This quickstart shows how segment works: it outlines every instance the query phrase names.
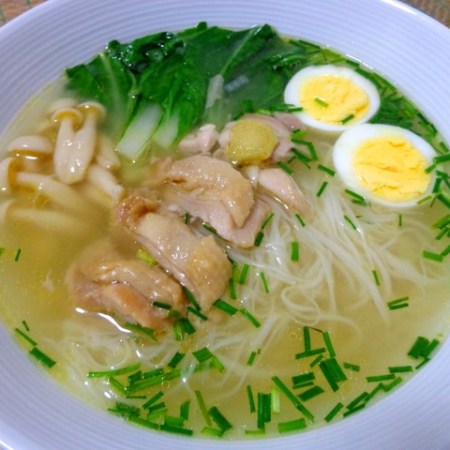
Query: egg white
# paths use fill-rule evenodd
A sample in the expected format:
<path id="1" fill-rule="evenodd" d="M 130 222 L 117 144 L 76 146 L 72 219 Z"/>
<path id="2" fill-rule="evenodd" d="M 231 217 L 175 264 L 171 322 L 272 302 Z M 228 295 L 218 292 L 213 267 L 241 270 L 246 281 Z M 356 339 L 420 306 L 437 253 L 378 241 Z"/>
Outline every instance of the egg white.
<path id="1" fill-rule="evenodd" d="M 364 123 L 371 119 L 379 108 L 380 102 L 380 97 L 377 89 L 373 83 L 350 68 L 341 66 L 326 65 L 320 66 L 310 66 L 303 69 L 298 72 L 291 78 L 286 86 L 284 93 L 284 100 L 286 104 L 291 104 L 299 107 L 303 107 L 300 97 L 300 93 L 302 88 L 305 83 L 313 78 L 320 76 L 329 75 L 336 76 L 348 79 L 365 92 L 369 100 L 369 107 L 367 113 L 358 119 L 344 124 L 332 124 L 319 121 L 313 117 L 305 110 L 296 113 L 300 120 L 308 127 L 325 132 L 332 133 L 338 133 L 357 125 Z"/>
<path id="2" fill-rule="evenodd" d="M 345 184 L 353 191 L 374 202 L 388 206 L 395 207 L 406 207 L 416 205 L 420 200 L 429 194 L 432 188 L 434 176 L 431 176 L 428 188 L 420 197 L 412 200 L 402 201 L 391 201 L 375 195 L 364 187 L 358 179 L 357 175 L 354 171 L 352 162 L 354 155 L 357 150 L 366 140 L 386 136 L 392 136 L 400 138 L 410 142 L 415 149 L 422 155 L 427 163 L 427 167 L 432 165 L 436 152 L 430 144 L 420 137 L 411 131 L 397 126 L 378 124 L 363 124 L 347 130 L 337 139 L 333 148 L 333 160 L 336 171 Z"/>

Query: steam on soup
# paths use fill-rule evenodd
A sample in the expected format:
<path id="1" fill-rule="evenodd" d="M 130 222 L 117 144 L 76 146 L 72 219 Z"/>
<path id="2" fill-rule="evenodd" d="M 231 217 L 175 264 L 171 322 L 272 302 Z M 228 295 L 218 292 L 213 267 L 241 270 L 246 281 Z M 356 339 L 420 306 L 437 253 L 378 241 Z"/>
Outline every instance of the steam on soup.
<path id="1" fill-rule="evenodd" d="M 124 45 L 115 41 L 89 63 L 68 69 L 64 77 L 29 107 L 6 135 L 0 174 L 2 193 L 1 315 L 27 349 L 75 394 L 128 420 L 150 428 L 189 435 L 237 437 L 283 433 L 315 427 L 351 415 L 378 400 L 425 364 L 447 333 L 449 300 L 449 200 L 448 149 L 434 127 L 394 86 L 356 61 L 308 42 L 280 38 L 269 25 L 236 32 L 202 24 L 180 33 L 158 33 Z"/>

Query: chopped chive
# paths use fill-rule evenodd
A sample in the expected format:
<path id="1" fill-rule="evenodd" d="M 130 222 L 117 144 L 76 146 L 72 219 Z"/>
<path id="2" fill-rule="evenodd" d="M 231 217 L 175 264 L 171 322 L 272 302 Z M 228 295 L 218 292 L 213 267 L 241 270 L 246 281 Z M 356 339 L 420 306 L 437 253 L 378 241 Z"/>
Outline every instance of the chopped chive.
<path id="1" fill-rule="evenodd" d="M 142 249 L 138 249 L 136 253 L 136 258 L 147 263 L 151 265 L 156 265 L 157 263 L 157 261 L 148 253 Z"/>
<path id="2" fill-rule="evenodd" d="M 214 355 L 208 348 L 204 347 L 201 349 L 193 352 L 193 356 L 197 359 L 197 361 L 201 363 L 206 361 L 214 356 Z"/>
<path id="3" fill-rule="evenodd" d="M 381 285 L 380 280 L 378 274 L 376 270 L 372 270 L 372 274 L 376 285 L 379 286 Z"/>
<path id="4" fill-rule="evenodd" d="M 311 169 L 310 163 L 311 161 L 307 156 L 294 147 L 290 149 L 294 155 L 294 159 L 295 157 L 297 159 L 309 169 Z"/>
<path id="5" fill-rule="evenodd" d="M 219 428 L 224 432 L 225 432 L 233 427 L 233 426 L 225 417 L 216 406 L 212 406 L 208 412 L 209 415 Z"/>
<path id="6" fill-rule="evenodd" d="M 257 328 L 261 327 L 261 323 L 245 308 L 240 308 L 239 311 L 245 318 Z"/>
<path id="7" fill-rule="evenodd" d="M 409 297 L 407 296 L 405 297 L 403 297 L 392 300 L 388 302 L 387 303 L 388 308 L 392 310 L 401 308 L 408 307 L 409 305 L 408 300 L 409 302 Z"/>
<path id="8" fill-rule="evenodd" d="M 264 290 L 268 295 L 269 291 L 269 286 L 265 275 L 264 272 L 259 272 L 258 275 L 260 278 L 263 285 Z"/>
<path id="9" fill-rule="evenodd" d="M 427 195 L 429 196 L 426 196 L 418 201 L 417 204 L 420 205 L 426 203 L 432 199 L 434 197 L 431 195 Z"/>
<path id="10" fill-rule="evenodd" d="M 324 348 L 318 348 L 316 349 L 312 349 L 307 351 L 301 352 L 296 354 L 295 357 L 297 359 L 305 358 L 310 356 L 314 356 L 325 352 L 327 350 Z"/>
<path id="11" fill-rule="evenodd" d="M 324 391 L 320 386 L 316 385 L 303 392 L 299 395 L 299 398 L 303 401 L 307 401 L 323 393 L 324 393 Z"/>
<path id="12" fill-rule="evenodd" d="M 180 407 L 180 418 L 186 421 L 189 419 L 190 405 L 191 401 L 189 400 L 187 400 L 181 404 Z"/>
<path id="13" fill-rule="evenodd" d="M 334 392 L 339 389 L 339 382 L 347 380 L 346 376 L 339 364 L 335 358 L 328 358 L 330 359 L 325 359 L 320 362 L 319 366 L 328 383 Z"/>
<path id="14" fill-rule="evenodd" d="M 174 336 L 175 334 L 175 339 L 178 341 L 183 341 L 184 339 L 184 329 L 183 324 L 179 321 L 177 321 L 173 326 Z"/>
<path id="15" fill-rule="evenodd" d="M 353 410 L 355 408 L 359 406 L 363 403 L 367 403 L 367 398 L 369 395 L 369 393 L 364 391 L 364 392 L 359 395 L 347 405 L 347 409 L 349 410 Z"/>
<path id="16" fill-rule="evenodd" d="M 250 266 L 249 264 L 245 263 L 242 268 L 242 269 L 238 283 L 242 285 L 245 284 Z"/>
<path id="17" fill-rule="evenodd" d="M 56 361 L 55 361 L 46 354 L 40 350 L 37 346 L 34 346 L 29 352 L 29 353 L 44 365 L 49 368 L 52 368 L 56 363 Z"/>
<path id="18" fill-rule="evenodd" d="M 33 346 L 37 346 L 37 342 L 34 340 L 24 332 L 18 328 L 15 328 L 15 332 L 29 343 Z"/>
<path id="19" fill-rule="evenodd" d="M 293 241 L 291 244 L 291 261 L 299 261 L 299 244 L 297 241 Z"/>
<path id="20" fill-rule="evenodd" d="M 14 260 L 15 262 L 19 261 L 19 259 L 21 255 L 22 249 L 20 248 L 18 248 L 16 252 Z"/>
<path id="21" fill-rule="evenodd" d="M 333 408 L 325 417 L 324 420 L 328 423 L 335 418 L 337 414 L 341 411 L 344 406 L 341 402 L 338 402 Z"/>
<path id="22" fill-rule="evenodd" d="M 290 432 L 297 431 L 304 429 L 307 427 L 305 419 L 301 418 L 300 419 L 290 420 L 292 421 L 282 422 L 278 423 L 278 431 L 281 435 L 281 433 L 286 433 Z"/>
<path id="23" fill-rule="evenodd" d="M 172 309 L 172 305 L 164 302 L 154 301 L 152 304 L 152 306 L 162 309 L 164 309 L 168 310 Z"/>
<path id="24" fill-rule="evenodd" d="M 344 192 L 348 194 L 351 198 L 352 196 L 352 202 L 358 204 L 362 205 L 366 205 L 366 201 L 364 197 L 361 195 L 349 189 L 345 189 L 345 191 Z"/>
<path id="25" fill-rule="evenodd" d="M 264 237 L 264 233 L 261 231 L 259 231 L 256 236 L 254 243 L 254 246 L 258 247 L 260 246 L 262 241 Z"/>
<path id="26" fill-rule="evenodd" d="M 291 140 L 301 140 L 306 134 L 306 130 L 302 129 L 296 129 L 292 131 L 291 136 Z"/>
<path id="27" fill-rule="evenodd" d="M 259 349 L 256 351 L 252 351 L 247 361 L 247 365 L 252 366 L 257 356 L 260 354 L 261 350 Z"/>
<path id="28" fill-rule="evenodd" d="M 305 351 L 310 351 L 311 349 L 311 340 L 310 329 L 308 326 L 304 326 L 303 329 L 303 335 L 304 345 Z"/>
<path id="29" fill-rule="evenodd" d="M 291 139 L 292 141 L 293 142 L 297 144 L 306 146 L 308 149 L 310 153 L 310 161 L 317 161 L 318 159 L 317 152 L 313 143 L 308 141 L 306 141 L 299 139 Z"/>
<path id="30" fill-rule="evenodd" d="M 114 377 L 112 376 L 108 378 L 108 382 L 115 392 L 119 393 L 120 395 L 127 396 L 128 392 L 128 391 L 127 387 L 123 385 L 123 384 L 119 381 Z"/>
<path id="31" fill-rule="evenodd" d="M 335 176 L 335 174 L 336 172 L 332 169 L 321 164 L 319 164 L 318 167 L 318 169 L 326 173 L 331 176 Z"/>
<path id="32" fill-rule="evenodd" d="M 403 216 L 404 215 L 400 214 L 398 216 L 398 226 L 401 227 L 402 227 L 403 223 Z"/>
<path id="33" fill-rule="evenodd" d="M 282 411 L 281 410 L 280 394 L 278 390 L 279 389 L 274 388 L 271 391 L 270 395 L 271 403 L 271 410 L 274 414 L 278 414 Z"/>
<path id="34" fill-rule="evenodd" d="M 137 416 L 132 415 L 126 418 L 129 420 L 129 421 L 139 425 L 147 428 L 159 430 L 160 429 L 160 425 L 145 419 L 141 418 Z"/>
<path id="35" fill-rule="evenodd" d="M 450 254 L 450 245 L 448 246 L 441 252 L 441 256 L 445 257 L 446 256 L 449 254 Z"/>
<path id="36" fill-rule="evenodd" d="M 360 370 L 360 366 L 355 364 L 344 362 L 343 365 L 344 368 L 351 370 L 355 372 L 359 372 Z"/>
<path id="37" fill-rule="evenodd" d="M 279 377 L 275 376 L 271 379 L 280 390 L 293 404 L 308 420 L 313 421 L 314 417 L 313 415 L 301 402 L 290 390 L 282 381 Z"/>
<path id="38" fill-rule="evenodd" d="M 145 409 L 146 409 L 152 406 L 153 405 L 164 395 L 162 391 L 160 391 L 154 395 L 146 402 L 141 406 Z"/>
<path id="39" fill-rule="evenodd" d="M 287 174 L 292 175 L 294 172 L 294 170 L 282 161 L 278 161 L 277 163 L 278 167 L 287 173 Z"/>
<path id="40" fill-rule="evenodd" d="M 450 195 L 446 194 L 445 191 L 441 191 L 440 193 L 436 195 L 436 198 L 444 204 L 448 208 L 450 208 Z"/>
<path id="41" fill-rule="evenodd" d="M 305 223 L 299 214 L 295 214 L 295 216 L 297 220 L 303 228 L 304 226 L 305 228 Z"/>
<path id="42" fill-rule="evenodd" d="M 232 278 L 230 278 L 229 282 L 228 282 L 230 294 L 230 298 L 234 300 L 237 300 L 237 294 L 234 279 Z"/>
<path id="43" fill-rule="evenodd" d="M 352 414 L 353 414 L 365 408 L 366 404 L 367 403 L 362 403 L 357 406 L 351 409 L 349 409 L 343 413 L 343 417 L 347 417 Z"/>
<path id="44" fill-rule="evenodd" d="M 187 318 L 182 318 L 177 322 L 181 324 L 184 333 L 191 335 L 195 333 L 196 331 L 195 327 L 192 324 Z"/>
<path id="45" fill-rule="evenodd" d="M 180 417 L 176 417 L 168 415 L 167 414 L 164 418 L 164 424 L 167 425 L 178 427 L 183 427 L 184 423 L 184 419 L 183 419 Z"/>
<path id="46" fill-rule="evenodd" d="M 328 107 L 329 105 L 330 104 L 323 99 L 324 98 L 319 97 L 315 97 L 314 100 L 316 103 L 323 107 Z"/>
<path id="47" fill-rule="evenodd" d="M 181 427 L 169 425 L 170 424 L 163 423 L 160 427 L 161 430 L 176 434 L 187 435 L 189 436 L 193 435 L 193 430 L 188 428 Z"/>
<path id="48" fill-rule="evenodd" d="M 0 247 L 0 256 L 3 255 L 6 250 L 4 247 Z"/>
<path id="49" fill-rule="evenodd" d="M 220 299 L 217 299 L 213 304 L 215 307 L 232 316 L 238 312 L 238 309 L 226 302 Z"/>
<path id="50" fill-rule="evenodd" d="M 323 338 L 324 342 L 329 354 L 330 358 L 334 358 L 336 355 L 336 353 L 331 341 L 331 338 L 328 331 L 324 331 L 326 332 L 323 332 Z"/>
<path id="51" fill-rule="evenodd" d="M 22 323 L 23 326 L 26 331 L 29 332 L 30 330 L 29 326 L 26 320 L 23 320 Z"/>
<path id="52" fill-rule="evenodd" d="M 315 374 L 312 372 L 308 372 L 300 375 L 293 376 L 292 379 L 293 388 L 296 389 L 303 387 L 307 385 L 307 383 L 313 382 L 315 378 Z"/>
<path id="53" fill-rule="evenodd" d="M 325 180 L 321 185 L 317 193 L 316 194 L 317 197 L 320 197 L 322 195 L 326 188 L 328 184 L 327 180 L 326 182 Z"/>
<path id="54" fill-rule="evenodd" d="M 171 368 L 174 369 L 181 361 L 185 356 L 185 354 L 181 352 L 177 351 L 171 359 L 167 365 Z"/>
<path id="55" fill-rule="evenodd" d="M 247 385 L 246 389 L 247 393 L 247 397 L 248 397 L 250 413 L 254 413 L 256 410 L 254 398 L 252 389 L 250 385 Z"/>
<path id="56" fill-rule="evenodd" d="M 201 310 L 200 304 L 198 302 L 196 298 L 193 294 L 193 293 L 189 291 L 186 287 L 183 286 L 182 289 L 183 294 L 184 294 L 187 299 L 197 310 Z"/>
<path id="57" fill-rule="evenodd" d="M 194 393 L 196 397 L 200 410 L 205 421 L 208 426 L 212 425 L 211 419 L 203 397 L 201 392 L 195 389 Z"/>
<path id="58" fill-rule="evenodd" d="M 187 224 L 189 223 L 190 219 L 190 214 L 187 212 L 186 212 L 183 217 L 184 219 L 184 223 Z"/>
<path id="59" fill-rule="evenodd" d="M 246 429 L 245 432 L 246 435 L 264 435 L 266 433 L 265 429 L 255 429 L 249 430 L 251 429 Z"/>
<path id="60" fill-rule="evenodd" d="M 224 433 L 222 430 L 207 426 L 202 429 L 201 434 L 203 434 L 209 436 L 218 437 L 222 437 Z"/>
<path id="61" fill-rule="evenodd" d="M 341 124 L 345 124 L 347 123 L 355 117 L 355 115 L 354 114 L 350 114 L 348 115 L 341 120 Z"/>
<path id="62" fill-rule="evenodd" d="M 257 395 L 257 428 L 264 428 L 265 424 L 266 423 L 271 421 L 271 394 L 259 393 Z"/>
<path id="63" fill-rule="evenodd" d="M 439 254 L 432 252 L 424 250 L 422 253 L 422 255 L 424 258 L 438 262 L 442 262 L 444 260 L 444 256 L 441 254 Z"/>
<path id="64" fill-rule="evenodd" d="M 152 340 L 157 341 L 154 330 L 151 329 L 137 324 L 127 323 L 122 327 L 133 332 L 137 334 L 143 335 L 147 337 L 150 337 Z"/>
<path id="65" fill-rule="evenodd" d="M 261 229 L 263 229 L 270 223 L 274 216 L 274 213 L 272 212 L 266 217 L 261 226 Z"/>
<path id="66" fill-rule="evenodd" d="M 444 155 L 437 156 L 433 158 L 434 164 L 441 164 L 450 161 L 450 153 L 448 153 Z"/>
<path id="67" fill-rule="evenodd" d="M 409 350 L 408 355 L 416 359 L 422 358 L 427 359 L 439 344 L 439 342 L 436 338 L 431 341 L 424 337 L 419 336 L 416 340 L 411 349 Z"/>
<path id="68" fill-rule="evenodd" d="M 140 369 L 140 363 L 134 363 L 136 364 L 129 365 L 121 368 L 108 370 L 104 371 L 92 371 L 88 372 L 87 377 L 89 378 L 93 378 L 108 377 L 121 375 L 130 373 L 135 372 Z"/>
<path id="69" fill-rule="evenodd" d="M 202 313 L 197 309 L 191 306 L 188 306 L 187 309 L 187 311 L 193 314 L 199 318 L 204 321 L 207 321 L 208 319 L 208 317 Z"/>
<path id="70" fill-rule="evenodd" d="M 391 373 L 387 374 L 386 374 L 375 376 L 370 376 L 366 377 L 367 382 L 380 382 L 388 380 L 391 380 L 395 378 L 395 374 Z"/>
<path id="71" fill-rule="evenodd" d="M 321 362 L 324 358 L 324 357 L 323 353 L 320 353 L 310 364 L 311 369 Z"/>
<path id="72" fill-rule="evenodd" d="M 389 372 L 392 373 L 400 373 L 411 372 L 413 371 L 413 367 L 411 365 L 408 365 L 404 366 L 392 366 L 388 368 Z"/>
<path id="73" fill-rule="evenodd" d="M 383 389 L 385 392 L 389 392 L 390 391 L 395 387 L 400 384 L 403 380 L 401 377 L 397 377 L 390 383 L 386 385 L 383 384 Z"/>
<path id="74" fill-rule="evenodd" d="M 134 417 L 138 417 L 140 412 L 138 407 L 134 406 L 121 402 L 116 402 L 114 408 L 109 408 L 108 411 L 119 415 L 126 418 Z"/>
<path id="75" fill-rule="evenodd" d="M 440 148 L 441 147 L 444 152 L 445 153 L 446 153 L 450 152 L 450 149 L 448 147 L 445 143 L 446 142 L 441 141 L 439 144 Z"/>
<path id="76" fill-rule="evenodd" d="M 344 215 L 344 218 L 347 223 L 355 230 L 357 230 L 357 227 L 356 226 L 350 218 L 346 215 Z"/>

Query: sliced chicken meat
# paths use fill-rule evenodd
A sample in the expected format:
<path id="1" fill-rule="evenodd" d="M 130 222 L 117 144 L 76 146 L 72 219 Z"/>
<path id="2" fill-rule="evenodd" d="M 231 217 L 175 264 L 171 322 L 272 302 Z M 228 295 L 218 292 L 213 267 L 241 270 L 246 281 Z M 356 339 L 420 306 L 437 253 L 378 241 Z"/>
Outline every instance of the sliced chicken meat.
<path id="1" fill-rule="evenodd" d="M 298 213 L 303 214 L 308 212 L 309 208 L 308 202 L 293 178 L 289 176 L 286 172 L 279 168 L 266 168 L 258 171 L 257 179 L 258 187 L 260 190 L 272 196 L 289 208 Z"/>
<path id="2" fill-rule="evenodd" d="M 238 227 L 234 222 L 227 209 L 223 204 L 212 199 L 206 200 L 199 198 L 194 193 L 189 193 L 184 191 L 176 185 L 168 184 L 161 189 L 161 195 L 166 204 L 171 205 L 176 205 L 179 213 L 188 212 L 191 216 L 198 217 L 213 227 L 219 236 L 237 246 L 244 248 L 248 248 L 253 247 L 257 233 L 260 231 L 263 221 L 269 212 L 269 207 L 260 200 L 256 200 L 250 212 L 242 226 Z"/>
<path id="3" fill-rule="evenodd" d="M 214 124 L 205 124 L 199 128 L 196 132 L 190 134 L 182 139 L 179 144 L 179 148 L 183 153 L 188 154 L 209 153 L 217 142 L 219 134 Z"/>
<path id="4" fill-rule="evenodd" d="M 107 239 L 96 243 L 85 252 L 77 263 L 71 267 L 66 280 L 70 291 L 78 305 L 84 309 L 106 312 L 125 320 L 136 322 L 143 326 L 155 329 L 161 329 L 170 323 L 167 310 L 154 305 L 154 301 L 168 304 L 173 309 L 183 314 L 186 302 L 183 296 L 181 288 L 177 282 L 161 269 L 139 260 L 122 258 Z"/>
<path id="5" fill-rule="evenodd" d="M 164 181 L 173 183 L 185 192 L 190 193 L 198 199 L 207 202 L 214 202 L 219 208 L 223 208 L 231 218 L 236 226 L 241 227 L 246 220 L 254 203 L 254 194 L 250 182 L 228 163 L 224 161 L 210 157 L 197 155 L 172 162 L 164 175 Z M 210 224 L 215 227 L 214 223 Z"/>
<path id="6" fill-rule="evenodd" d="M 135 194 L 125 199 L 120 206 L 117 216 L 119 220 L 146 249 L 153 256 L 160 266 L 170 273 L 197 298 L 203 310 L 208 310 L 213 302 L 219 298 L 223 293 L 231 276 L 231 265 L 226 254 L 215 241 L 213 237 L 197 237 L 181 219 L 157 213 L 151 210 L 144 211 Z"/>

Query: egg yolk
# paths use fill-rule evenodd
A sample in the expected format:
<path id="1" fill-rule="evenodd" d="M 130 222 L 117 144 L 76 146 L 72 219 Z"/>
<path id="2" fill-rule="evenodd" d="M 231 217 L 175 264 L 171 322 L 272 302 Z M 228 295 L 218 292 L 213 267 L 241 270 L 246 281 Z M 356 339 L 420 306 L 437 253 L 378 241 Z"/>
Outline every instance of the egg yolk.
<path id="1" fill-rule="evenodd" d="M 424 157 L 410 142 L 403 138 L 394 136 L 384 136 L 365 140 L 356 151 L 353 157 L 352 164 L 353 170 L 362 186 L 374 195 L 388 201 L 397 202 L 402 202 L 416 199 L 425 193 L 430 183 L 431 175 L 426 173 L 427 162 Z"/>
<path id="2" fill-rule="evenodd" d="M 300 99 L 303 110 L 315 119 L 320 122 L 336 125 L 341 125 L 352 121 L 359 120 L 367 114 L 369 107 L 369 98 L 365 91 L 349 79 L 341 76 L 331 75 L 322 75 L 307 80 L 302 86 L 300 94 Z"/>

